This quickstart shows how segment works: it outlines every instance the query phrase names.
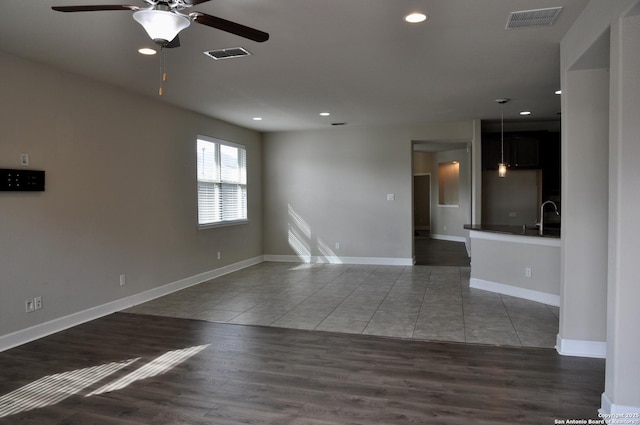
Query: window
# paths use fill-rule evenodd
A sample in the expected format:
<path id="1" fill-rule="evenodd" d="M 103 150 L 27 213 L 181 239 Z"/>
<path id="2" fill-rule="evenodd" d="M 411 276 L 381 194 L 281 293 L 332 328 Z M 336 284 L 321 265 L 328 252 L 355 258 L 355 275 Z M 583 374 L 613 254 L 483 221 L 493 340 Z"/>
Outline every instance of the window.
<path id="1" fill-rule="evenodd" d="M 246 150 L 244 146 L 203 136 L 198 136 L 197 143 L 197 175 L 198 197 L 198 227 L 206 227 L 247 221 L 247 203 Z"/>

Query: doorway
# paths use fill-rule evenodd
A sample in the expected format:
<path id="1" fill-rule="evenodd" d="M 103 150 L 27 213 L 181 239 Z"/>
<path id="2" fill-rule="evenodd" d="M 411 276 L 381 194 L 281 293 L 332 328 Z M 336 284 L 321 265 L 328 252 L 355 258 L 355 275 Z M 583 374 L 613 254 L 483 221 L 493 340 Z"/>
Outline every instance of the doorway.
<path id="1" fill-rule="evenodd" d="M 439 186 L 440 181 L 439 176 L 440 168 L 438 164 L 443 161 L 459 166 L 457 161 L 470 154 L 461 152 L 454 154 L 448 154 L 447 151 L 457 151 L 467 148 L 467 143 L 427 141 L 413 143 L 412 164 L 413 183 L 412 194 L 413 256 L 415 265 L 442 266 L 469 266 L 469 259 L 464 242 L 448 240 L 437 234 L 437 224 L 444 214 L 438 206 L 440 193 Z M 452 198 L 445 196 L 443 203 L 454 202 Z M 456 194 L 459 190 L 457 183 L 454 190 Z M 445 187 L 445 192 L 450 194 Z"/>
<path id="2" fill-rule="evenodd" d="M 431 239 L 431 174 L 416 174 L 413 178 L 413 201 L 414 213 L 413 217 L 414 237 L 414 264 L 419 265 L 442 266 L 462 266 L 469 267 L 470 261 L 464 243 L 451 241 Z"/>
<path id="3" fill-rule="evenodd" d="M 431 207 L 431 174 L 419 174 L 414 176 L 413 189 L 414 214 L 413 216 L 414 224 L 414 237 L 430 237 Z"/>

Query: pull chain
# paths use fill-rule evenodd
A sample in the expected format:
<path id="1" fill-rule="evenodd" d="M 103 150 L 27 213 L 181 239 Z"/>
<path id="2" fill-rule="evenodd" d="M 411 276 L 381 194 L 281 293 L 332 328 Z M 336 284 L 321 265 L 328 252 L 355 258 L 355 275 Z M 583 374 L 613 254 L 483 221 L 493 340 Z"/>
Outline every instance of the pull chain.
<path id="1" fill-rule="evenodd" d="M 164 91 L 164 84 L 167 80 L 167 75 L 165 69 L 165 56 L 164 49 L 162 46 L 160 50 L 161 57 L 161 61 L 160 68 L 161 78 L 159 90 L 159 96 L 162 96 Z"/>

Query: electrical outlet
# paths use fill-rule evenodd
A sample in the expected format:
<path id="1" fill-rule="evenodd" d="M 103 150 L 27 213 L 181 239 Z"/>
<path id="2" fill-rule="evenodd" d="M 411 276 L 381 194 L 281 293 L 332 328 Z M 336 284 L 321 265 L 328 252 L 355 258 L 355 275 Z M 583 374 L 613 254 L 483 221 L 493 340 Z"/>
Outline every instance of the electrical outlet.
<path id="1" fill-rule="evenodd" d="M 221 258 L 221 252 L 217 252 L 217 259 L 220 260 Z"/>
<path id="2" fill-rule="evenodd" d="M 444 232 L 445 231 L 447 230 L 447 226 L 445 224 L 443 227 Z"/>
<path id="3" fill-rule="evenodd" d="M 530 267 L 526 267 L 525 270 L 525 277 L 530 278 L 532 277 L 532 269 Z"/>
<path id="4" fill-rule="evenodd" d="M 34 300 L 32 299 L 26 299 L 25 302 L 25 311 L 28 312 L 26 313 L 35 311 Z"/>
<path id="5" fill-rule="evenodd" d="M 34 309 L 37 310 L 42 309 L 43 306 L 42 301 L 42 297 L 40 296 L 36 297 L 35 297 L 33 301 L 34 301 Z"/>
<path id="6" fill-rule="evenodd" d="M 120 275 L 119 280 L 120 286 L 124 286 L 126 283 L 126 276 L 127 275 L 124 274 Z"/>
<path id="7" fill-rule="evenodd" d="M 340 242 L 336 242 L 335 245 L 335 249 L 338 250 L 340 249 Z"/>

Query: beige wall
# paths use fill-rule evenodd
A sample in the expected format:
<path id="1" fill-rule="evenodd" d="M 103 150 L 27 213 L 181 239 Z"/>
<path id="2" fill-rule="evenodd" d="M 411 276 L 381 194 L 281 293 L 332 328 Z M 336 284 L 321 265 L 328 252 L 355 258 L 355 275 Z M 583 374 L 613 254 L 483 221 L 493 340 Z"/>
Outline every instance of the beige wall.
<path id="1" fill-rule="evenodd" d="M 19 154 L 30 153 L 31 168 L 46 170 L 46 191 L 39 193 L 0 193 L 0 336 L 227 265 L 262 255 L 261 136 L 257 133 L 163 104 L 154 96 L 144 97 L 128 94 L 116 88 L 5 55 L 0 53 L 0 74 L 3 89 L 0 104 L 0 168 L 19 168 Z M 246 145 L 248 153 L 249 207 L 250 224 L 198 231 L 196 225 L 195 139 L 198 133 Z M 44 309 L 25 314 L 25 299 L 42 296 Z M 120 274 L 126 274 L 126 286 L 119 286 Z M 217 260 L 218 250 L 223 258 Z"/>
<path id="2" fill-rule="evenodd" d="M 433 173 L 433 155 L 431 152 L 427 152 L 413 151 L 413 174 L 429 174 Z"/>
<path id="3" fill-rule="evenodd" d="M 460 184 L 460 164 L 456 160 L 451 162 L 444 162 L 438 163 L 438 205 L 458 206 L 459 202 Z"/>
<path id="4" fill-rule="evenodd" d="M 437 171 L 439 163 L 450 163 L 453 161 L 459 161 L 459 167 L 458 206 L 447 206 L 439 205 L 439 186 L 438 173 L 432 174 L 432 227 L 431 232 L 434 237 L 441 238 L 449 238 L 461 240 L 466 238 L 468 232 L 463 228 L 465 224 L 471 223 L 471 157 L 469 152 L 465 149 L 459 149 L 455 150 L 439 152 L 433 154 L 434 167 Z"/>

